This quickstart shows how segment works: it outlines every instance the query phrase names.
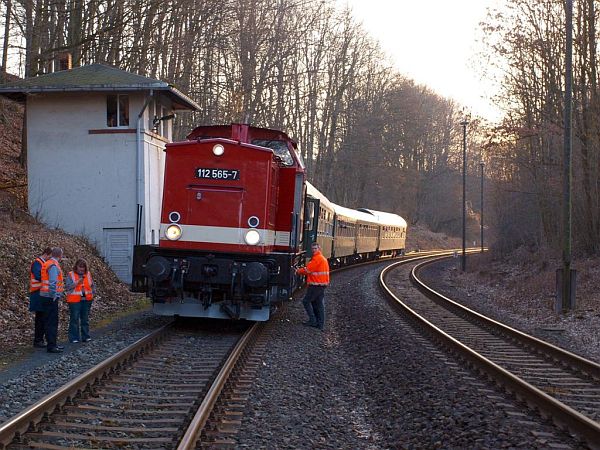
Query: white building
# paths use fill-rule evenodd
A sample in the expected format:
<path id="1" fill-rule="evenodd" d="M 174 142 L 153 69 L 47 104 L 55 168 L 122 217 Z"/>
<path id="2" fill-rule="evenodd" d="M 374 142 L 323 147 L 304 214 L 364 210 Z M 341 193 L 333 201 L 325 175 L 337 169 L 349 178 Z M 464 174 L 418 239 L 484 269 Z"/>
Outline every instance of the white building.
<path id="1" fill-rule="evenodd" d="M 196 103 L 165 82 L 141 76 L 100 64 L 95 64 L 25 79 L 0 86 L 0 94 L 26 103 L 25 119 L 27 155 L 29 212 L 48 226 L 60 228 L 70 233 L 87 237 L 99 250 L 122 281 L 130 282 L 133 244 L 158 243 L 164 167 L 164 146 L 172 137 L 172 120 L 174 111 L 199 109 Z"/>

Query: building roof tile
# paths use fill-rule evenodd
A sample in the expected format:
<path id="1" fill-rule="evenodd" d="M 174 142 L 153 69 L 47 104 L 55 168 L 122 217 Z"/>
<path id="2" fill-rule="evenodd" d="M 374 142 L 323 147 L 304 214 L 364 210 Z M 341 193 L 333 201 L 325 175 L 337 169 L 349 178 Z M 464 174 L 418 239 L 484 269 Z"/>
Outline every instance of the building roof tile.
<path id="1" fill-rule="evenodd" d="M 19 99 L 23 98 L 25 94 L 47 92 L 117 91 L 123 92 L 156 90 L 165 92 L 173 102 L 174 109 L 187 109 L 196 110 L 200 107 L 191 99 L 166 82 L 125 71 L 109 66 L 97 63 L 71 69 L 24 79 L 0 85 L 0 95 Z"/>

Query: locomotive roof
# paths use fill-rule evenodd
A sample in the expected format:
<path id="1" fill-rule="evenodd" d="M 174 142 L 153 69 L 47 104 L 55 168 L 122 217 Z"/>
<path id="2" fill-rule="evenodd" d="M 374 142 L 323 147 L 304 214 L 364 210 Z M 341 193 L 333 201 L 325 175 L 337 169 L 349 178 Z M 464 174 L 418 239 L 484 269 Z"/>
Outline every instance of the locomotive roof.
<path id="1" fill-rule="evenodd" d="M 185 137 L 191 140 L 201 138 L 218 138 L 216 137 L 238 140 L 249 143 L 254 139 L 285 140 L 293 144 L 295 149 L 297 146 L 296 142 L 285 133 L 281 131 L 272 129 L 251 126 L 246 124 L 234 124 L 227 125 L 213 125 L 199 126 L 194 129 Z M 244 129 L 248 129 L 248 133 L 245 139 L 241 139 L 245 136 L 233 136 Z"/>
<path id="2" fill-rule="evenodd" d="M 334 209 L 334 205 L 317 189 L 313 185 L 307 181 L 306 183 L 307 189 L 307 194 L 312 197 L 320 200 L 320 205 L 324 208 L 333 211 Z"/>
<path id="3" fill-rule="evenodd" d="M 365 212 L 360 211 L 348 208 L 335 204 L 333 204 L 334 210 L 337 215 L 341 216 L 346 219 L 356 222 L 357 221 L 374 224 L 379 224 L 378 219 L 372 215 Z"/>
<path id="4" fill-rule="evenodd" d="M 219 137 L 208 137 L 202 141 L 211 142 L 217 142 L 230 144 L 234 145 L 238 145 L 266 152 L 271 154 L 274 152 L 270 148 L 252 144 L 242 142 L 241 144 L 237 141 L 229 138 Z M 197 142 L 194 140 L 185 140 L 183 141 L 179 141 L 171 142 L 167 144 L 167 149 L 177 147 L 184 147 Z"/>
<path id="5" fill-rule="evenodd" d="M 381 225 L 387 226 L 406 227 L 407 223 L 402 217 L 396 214 L 363 208 L 359 208 L 359 212 L 360 211 L 370 214 L 376 217 Z"/>

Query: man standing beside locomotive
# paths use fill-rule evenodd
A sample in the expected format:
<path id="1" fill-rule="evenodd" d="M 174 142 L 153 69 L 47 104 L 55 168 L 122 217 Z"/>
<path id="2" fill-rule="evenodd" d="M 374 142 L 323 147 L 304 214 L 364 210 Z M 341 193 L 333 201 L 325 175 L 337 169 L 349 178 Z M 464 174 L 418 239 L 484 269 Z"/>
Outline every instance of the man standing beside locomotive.
<path id="1" fill-rule="evenodd" d="M 304 325 L 316 327 L 323 331 L 325 320 L 324 292 L 329 283 L 329 265 L 327 259 L 322 255 L 320 245 L 315 242 L 311 245 L 312 257 L 307 265 L 296 270 L 296 273 L 307 276 L 307 289 L 306 294 L 303 300 L 303 304 L 307 313 L 309 319 Z"/>

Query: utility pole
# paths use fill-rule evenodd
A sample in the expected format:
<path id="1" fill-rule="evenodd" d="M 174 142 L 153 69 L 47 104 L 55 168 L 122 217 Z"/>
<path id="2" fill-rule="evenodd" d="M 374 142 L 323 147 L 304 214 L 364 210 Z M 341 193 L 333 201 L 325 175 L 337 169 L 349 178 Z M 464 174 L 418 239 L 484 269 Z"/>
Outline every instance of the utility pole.
<path id="1" fill-rule="evenodd" d="M 572 249 L 572 228 L 571 205 L 572 175 L 571 156 L 572 144 L 572 63 L 573 41 L 573 0 L 566 0 L 565 4 L 566 22 L 565 67 L 564 126 L 563 185 L 563 224 L 562 245 L 563 267 L 557 271 L 557 298 L 561 300 L 559 306 L 563 314 L 575 306 L 575 284 L 576 276 L 575 271 L 571 269 Z"/>
<path id="2" fill-rule="evenodd" d="M 461 264 L 461 268 L 463 272 L 466 270 L 466 172 L 467 168 L 466 151 L 467 147 L 466 138 L 466 131 L 468 123 L 469 123 L 466 117 L 460 124 L 463 128 L 463 184 L 462 188 L 463 192 L 463 196 L 462 227 L 462 247 Z"/>

